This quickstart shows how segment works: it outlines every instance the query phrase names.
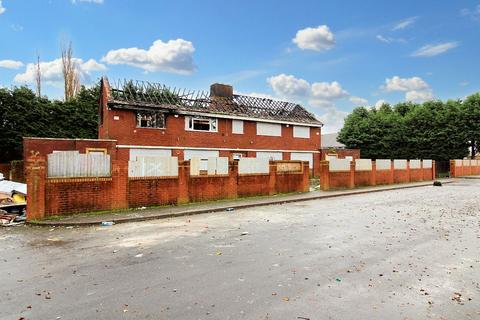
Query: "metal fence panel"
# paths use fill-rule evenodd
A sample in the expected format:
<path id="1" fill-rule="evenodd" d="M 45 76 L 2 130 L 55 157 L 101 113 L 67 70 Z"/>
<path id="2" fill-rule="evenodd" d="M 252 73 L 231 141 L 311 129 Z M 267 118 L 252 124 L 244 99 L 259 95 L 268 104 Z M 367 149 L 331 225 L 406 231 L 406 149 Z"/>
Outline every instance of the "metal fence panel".
<path id="1" fill-rule="evenodd" d="M 48 166 L 47 173 L 48 177 L 107 177 L 111 175 L 111 166 L 110 155 L 98 154 L 99 153 L 81 154 L 77 151 L 60 151 L 47 155 L 47 160 Z"/>

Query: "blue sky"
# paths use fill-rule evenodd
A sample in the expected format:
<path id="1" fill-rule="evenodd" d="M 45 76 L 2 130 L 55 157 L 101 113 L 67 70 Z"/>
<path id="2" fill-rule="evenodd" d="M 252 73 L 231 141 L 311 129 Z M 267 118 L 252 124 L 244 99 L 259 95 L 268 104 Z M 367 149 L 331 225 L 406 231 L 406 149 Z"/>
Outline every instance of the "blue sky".
<path id="1" fill-rule="evenodd" d="M 325 132 L 338 130 L 345 116 L 357 105 L 375 105 L 381 101 L 392 103 L 408 100 L 420 102 L 429 99 L 460 99 L 480 90 L 480 63 L 480 1 L 225 1 L 52 0 L 48 1 L 2 0 L 0 7 L 0 85 L 8 87 L 25 84 L 33 87 L 33 63 L 40 54 L 44 94 L 54 98 L 62 98 L 61 69 L 59 61 L 61 43 L 72 41 L 76 61 L 83 83 L 89 84 L 106 74 L 110 79 L 129 78 L 160 82 L 171 86 L 207 90 L 212 82 L 232 83 L 236 92 L 265 96 L 302 103 L 325 122 Z"/>

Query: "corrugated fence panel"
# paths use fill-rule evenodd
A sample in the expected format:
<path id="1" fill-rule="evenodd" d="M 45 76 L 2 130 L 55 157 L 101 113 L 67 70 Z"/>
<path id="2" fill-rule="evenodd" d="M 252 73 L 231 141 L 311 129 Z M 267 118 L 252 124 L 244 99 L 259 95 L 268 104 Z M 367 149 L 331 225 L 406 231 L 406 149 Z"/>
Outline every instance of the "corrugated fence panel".
<path id="1" fill-rule="evenodd" d="M 48 177 L 107 177 L 111 175 L 111 166 L 110 155 L 96 154 L 81 154 L 77 151 L 63 151 L 59 152 L 55 152 L 47 156 L 48 168 Z"/>

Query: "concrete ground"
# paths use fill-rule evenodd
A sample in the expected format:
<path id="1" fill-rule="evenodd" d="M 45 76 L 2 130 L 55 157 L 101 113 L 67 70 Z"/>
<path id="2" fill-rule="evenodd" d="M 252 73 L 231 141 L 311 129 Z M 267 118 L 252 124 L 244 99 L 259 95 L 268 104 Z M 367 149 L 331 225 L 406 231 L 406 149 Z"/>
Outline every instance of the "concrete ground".
<path id="1" fill-rule="evenodd" d="M 103 227 L 66 228 L 18 227 L 0 229 L 0 319 L 312 319 L 480 319 L 480 180 L 462 180 L 442 187 L 425 187 L 381 192 L 200 215 Z"/>

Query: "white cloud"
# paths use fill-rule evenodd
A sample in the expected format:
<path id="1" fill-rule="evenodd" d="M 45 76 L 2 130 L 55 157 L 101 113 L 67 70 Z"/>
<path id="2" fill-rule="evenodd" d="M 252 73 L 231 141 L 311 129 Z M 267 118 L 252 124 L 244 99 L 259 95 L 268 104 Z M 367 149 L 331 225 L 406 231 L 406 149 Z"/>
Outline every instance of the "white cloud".
<path id="1" fill-rule="evenodd" d="M 433 99 L 433 93 L 429 85 L 420 77 L 402 78 L 395 76 L 394 77 L 386 79 L 385 84 L 382 88 L 389 92 L 398 91 L 405 92 L 405 101 L 421 102 Z"/>
<path id="2" fill-rule="evenodd" d="M 311 85 L 313 97 L 327 100 L 331 100 L 348 97 L 349 96 L 348 92 L 344 90 L 338 82 L 334 81 L 330 83 L 326 82 L 316 82 Z"/>
<path id="3" fill-rule="evenodd" d="M 406 43 L 407 41 L 405 39 L 401 38 L 396 38 L 383 36 L 379 34 L 379 35 L 376 36 L 376 39 L 382 42 L 387 43 L 395 43 L 393 42 L 402 43 Z"/>
<path id="4" fill-rule="evenodd" d="M 10 60 L 0 60 L 0 66 L 1 68 L 14 69 L 18 69 L 25 65 L 20 61 Z"/>
<path id="5" fill-rule="evenodd" d="M 277 100 L 277 97 L 274 96 L 269 94 L 255 92 L 247 93 L 239 92 L 235 92 L 235 94 L 240 95 L 250 96 L 260 98 L 270 99 L 273 100 Z"/>
<path id="6" fill-rule="evenodd" d="M 458 42 L 445 42 L 447 43 L 442 43 L 434 45 L 431 44 L 423 46 L 413 53 L 412 52 L 412 56 L 417 57 L 429 57 L 438 55 L 446 52 L 451 49 L 455 48 L 459 46 Z"/>
<path id="7" fill-rule="evenodd" d="M 280 74 L 280 75 L 269 77 L 266 82 L 271 86 L 274 92 L 281 97 L 300 97 L 309 95 L 310 91 L 310 84 L 305 80 L 296 78 L 292 75 Z"/>
<path id="8" fill-rule="evenodd" d="M 406 28 L 414 23 L 418 18 L 419 17 L 409 17 L 397 23 L 392 29 L 393 30 L 401 30 Z"/>
<path id="9" fill-rule="evenodd" d="M 40 62 L 41 77 L 43 82 L 52 85 L 60 85 L 63 81 L 62 59 L 59 58 L 54 60 L 45 62 Z M 76 65 L 79 72 L 80 79 L 84 82 L 90 81 L 90 76 L 92 72 L 104 71 L 106 69 L 105 65 L 99 63 L 92 59 L 85 62 L 79 58 L 74 58 L 73 60 Z M 36 64 L 34 63 L 27 64 L 25 72 L 17 74 L 14 78 L 14 81 L 18 83 L 35 83 Z"/>
<path id="10" fill-rule="evenodd" d="M 338 132 L 342 128 L 344 124 L 344 120 L 349 113 L 338 109 L 334 107 L 326 109 L 324 113 L 315 116 L 325 125 L 322 128 L 322 133 L 333 133 Z"/>
<path id="11" fill-rule="evenodd" d="M 404 91 L 419 90 L 423 90 L 429 88 L 429 86 L 422 78 L 418 77 L 405 78 L 401 78 L 395 75 L 394 77 L 386 79 L 384 88 L 388 91 Z"/>
<path id="12" fill-rule="evenodd" d="M 6 9 L 4 6 L 3 8 L 2 1 L 3 0 L 0 0 L 0 14 L 3 14 L 6 10 Z"/>
<path id="13" fill-rule="evenodd" d="M 363 106 L 368 105 L 368 100 L 360 97 L 352 96 L 349 99 L 351 102 L 357 106 Z"/>
<path id="14" fill-rule="evenodd" d="M 97 4 L 103 4 L 104 2 L 104 0 L 71 0 L 72 3 L 75 4 L 78 2 L 92 3 Z"/>
<path id="15" fill-rule="evenodd" d="M 298 31 L 294 39 L 292 40 L 300 49 L 305 50 L 323 51 L 331 49 L 335 44 L 334 36 L 327 25 L 322 25 L 315 28 L 306 28 Z"/>
<path id="16" fill-rule="evenodd" d="M 148 50 L 136 48 L 136 47 L 113 50 L 109 51 L 102 59 L 102 61 L 113 65 L 124 64 L 137 67 L 149 72 L 168 72 L 182 74 L 190 74 L 195 70 L 195 66 L 193 62 L 193 54 L 195 50 L 192 42 L 180 39 L 166 41 L 158 40 L 154 41 Z"/>
<path id="17" fill-rule="evenodd" d="M 478 21 L 480 20 L 480 4 L 477 5 L 477 6 L 472 9 L 466 8 L 465 8 L 460 11 L 460 15 L 463 16 L 469 17 L 473 20 Z"/>

